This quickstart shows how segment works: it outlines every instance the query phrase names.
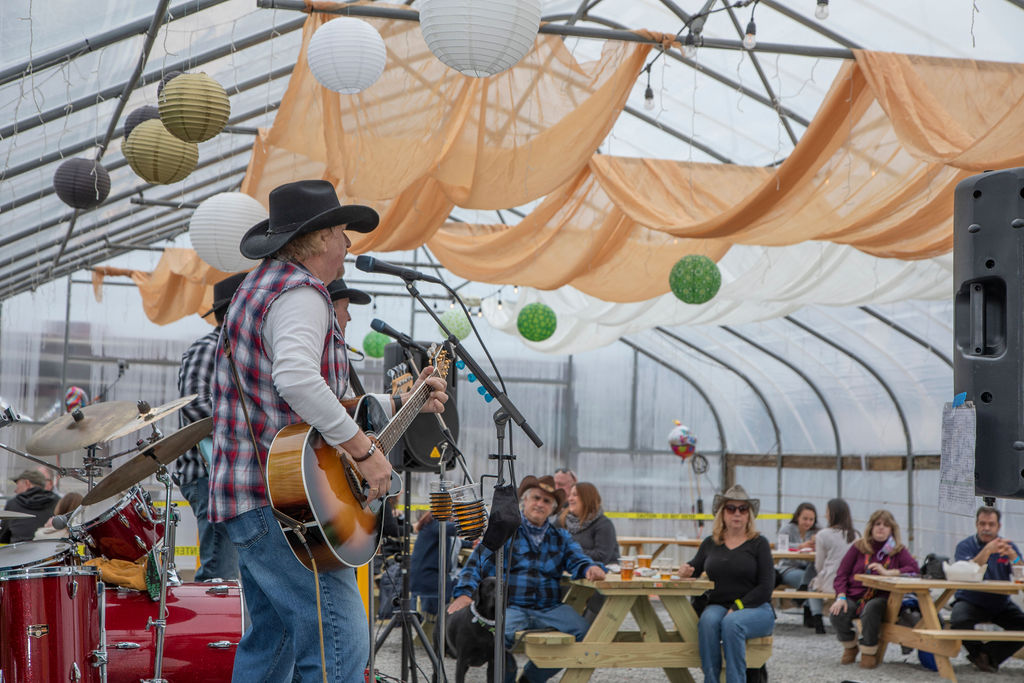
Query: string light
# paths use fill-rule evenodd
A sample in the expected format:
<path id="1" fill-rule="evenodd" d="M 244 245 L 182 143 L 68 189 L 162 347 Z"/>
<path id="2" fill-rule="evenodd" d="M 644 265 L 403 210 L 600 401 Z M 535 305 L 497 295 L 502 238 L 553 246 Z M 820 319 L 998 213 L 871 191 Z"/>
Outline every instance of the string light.
<path id="1" fill-rule="evenodd" d="M 752 17 L 746 28 L 746 33 L 742 43 L 744 48 L 748 50 L 753 50 L 756 46 L 757 42 L 756 37 L 756 25 Z"/>
<path id="2" fill-rule="evenodd" d="M 518 294 L 519 293 L 519 289 L 518 286 L 514 286 L 513 289 L 514 294 Z"/>
<path id="3" fill-rule="evenodd" d="M 817 0 L 817 2 L 814 14 L 818 20 L 826 20 L 829 16 L 829 0 Z"/>
<path id="4" fill-rule="evenodd" d="M 450 309 L 454 309 L 455 307 L 455 305 L 454 300 L 451 300 L 450 303 Z"/>
<path id="5" fill-rule="evenodd" d="M 650 65 L 648 65 L 645 70 L 647 73 L 647 84 L 644 96 L 644 108 L 649 111 L 653 111 L 655 107 L 654 98 L 654 93 L 650 83 Z"/>
<path id="6" fill-rule="evenodd" d="M 502 309 L 502 301 L 499 294 L 497 301 L 497 309 L 500 310 Z"/>
<path id="7" fill-rule="evenodd" d="M 477 309 L 477 318 L 482 317 L 482 307 Z"/>

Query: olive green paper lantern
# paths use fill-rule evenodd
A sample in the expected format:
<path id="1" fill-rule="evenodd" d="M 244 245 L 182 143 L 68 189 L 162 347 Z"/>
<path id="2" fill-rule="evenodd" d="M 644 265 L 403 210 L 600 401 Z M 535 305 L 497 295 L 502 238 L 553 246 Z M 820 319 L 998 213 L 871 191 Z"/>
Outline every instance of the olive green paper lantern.
<path id="1" fill-rule="evenodd" d="M 542 303 L 536 302 L 524 306 L 520 311 L 517 317 L 517 328 L 520 334 L 527 340 L 537 342 L 545 340 L 552 336 L 557 326 L 557 318 L 553 309 Z"/>
<path id="2" fill-rule="evenodd" d="M 188 176 L 195 167 L 198 160 L 198 149 L 196 144 L 184 142 L 169 133 L 159 119 L 150 119 L 138 124 L 122 145 L 122 153 L 134 172 L 147 182 L 159 184 L 170 184 L 181 180 Z"/>
<path id="3" fill-rule="evenodd" d="M 463 310 L 456 308 L 443 313 L 440 317 L 441 322 L 460 340 L 466 339 L 471 333 L 472 329 L 469 321 Z M 439 326 L 439 332 L 443 337 L 447 337 L 447 332 Z"/>
<path id="4" fill-rule="evenodd" d="M 367 356 L 375 358 L 383 358 L 385 351 L 385 346 L 391 341 L 389 337 L 381 333 L 375 331 L 371 331 L 363 338 L 363 350 Z"/>
<path id="5" fill-rule="evenodd" d="M 212 138 L 222 131 L 228 120 L 230 113 L 230 102 L 224 89 L 217 81 L 203 73 L 179 75 L 168 81 L 159 96 L 159 105 L 160 117 L 168 131 L 178 138 L 186 142 L 198 143 Z"/>
<path id="6" fill-rule="evenodd" d="M 673 267 L 669 276 L 669 285 L 675 296 L 684 302 L 690 304 L 703 304 L 712 299 L 717 293 L 721 285 L 721 273 L 716 263 L 705 255 L 690 254 L 680 259 Z"/>

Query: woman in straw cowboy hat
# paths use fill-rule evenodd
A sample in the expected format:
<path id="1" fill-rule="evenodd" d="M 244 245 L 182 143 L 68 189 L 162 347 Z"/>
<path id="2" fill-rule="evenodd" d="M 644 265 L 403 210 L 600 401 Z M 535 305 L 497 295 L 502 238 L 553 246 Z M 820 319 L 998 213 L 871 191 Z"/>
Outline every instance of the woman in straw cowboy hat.
<path id="1" fill-rule="evenodd" d="M 771 635 L 776 615 L 770 603 L 774 582 L 774 570 L 769 542 L 756 531 L 754 520 L 759 510 L 759 499 L 752 499 L 741 485 L 734 485 L 723 494 L 716 494 L 713 503 L 714 522 L 711 536 L 705 538 L 693 559 L 680 567 L 679 574 L 684 578 L 699 576 L 705 572 L 716 586 L 706 594 L 708 602 L 699 619 L 698 636 L 702 670 L 706 681 L 717 681 L 720 677 L 724 650 L 726 669 L 726 683 L 744 683 L 746 679 L 746 639 Z"/>

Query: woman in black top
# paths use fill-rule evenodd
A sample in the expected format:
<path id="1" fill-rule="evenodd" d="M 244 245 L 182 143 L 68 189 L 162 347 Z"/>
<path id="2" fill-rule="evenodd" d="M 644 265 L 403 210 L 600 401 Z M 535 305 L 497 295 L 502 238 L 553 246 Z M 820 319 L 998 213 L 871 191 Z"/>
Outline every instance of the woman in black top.
<path id="1" fill-rule="evenodd" d="M 725 655 L 726 683 L 744 683 L 746 679 L 746 639 L 771 635 L 776 617 L 770 603 L 774 582 L 774 570 L 769 542 L 757 532 L 754 521 L 759 508 L 759 500 L 750 498 L 742 486 L 735 485 L 722 494 L 716 495 L 713 502 L 714 523 L 711 536 L 705 538 L 693 559 L 680 567 L 679 575 L 685 578 L 700 576 L 704 571 L 716 586 L 707 593 L 708 603 L 699 619 L 698 636 L 703 673 L 705 681 L 719 681 L 722 665 L 722 650 Z"/>
<path id="2" fill-rule="evenodd" d="M 578 482 L 571 487 L 567 499 L 567 506 L 559 516 L 559 525 L 569 531 L 573 538 L 581 547 L 584 553 L 596 562 L 606 564 L 615 563 L 619 555 L 619 547 L 614 526 L 601 507 L 602 500 L 595 486 L 586 482 Z"/>

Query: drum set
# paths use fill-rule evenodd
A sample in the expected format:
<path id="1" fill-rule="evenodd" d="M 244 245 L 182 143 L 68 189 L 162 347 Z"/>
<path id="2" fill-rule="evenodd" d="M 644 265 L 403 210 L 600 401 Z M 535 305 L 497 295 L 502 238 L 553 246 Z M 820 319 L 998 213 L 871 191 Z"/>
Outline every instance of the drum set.
<path id="1" fill-rule="evenodd" d="M 175 530 L 179 518 L 171 501 L 172 482 L 166 466 L 210 434 L 213 418 L 197 421 L 165 437 L 154 424 L 188 404 L 195 396 L 186 396 L 153 409 L 145 402 L 103 402 L 80 408 L 45 425 L 32 436 L 23 452 L 5 445 L 0 447 L 88 485 L 82 506 L 69 515 L 54 517 L 53 527 L 68 529 L 68 540 L 26 541 L 0 547 L 0 683 L 31 681 L 63 681 L 87 683 L 127 683 L 131 681 L 186 683 L 231 679 L 235 649 L 245 628 L 243 598 L 237 581 L 181 583 L 174 566 Z M 147 570 L 158 577 L 158 600 L 149 593 L 104 581 L 99 567 L 106 560 L 138 564 L 146 556 Z M 148 427 L 152 431 L 127 451 L 100 457 L 101 445 Z M 141 482 L 154 474 L 166 489 L 163 516 L 158 513 Z M 83 467 L 65 469 L 36 456 L 58 455 L 85 448 Z M 83 510 L 118 495 L 115 504 L 85 521 L 74 521 Z M 134 453 L 132 458 L 100 479 L 115 458 Z M 0 511 L 0 519 L 26 516 L 16 512 Z"/>

